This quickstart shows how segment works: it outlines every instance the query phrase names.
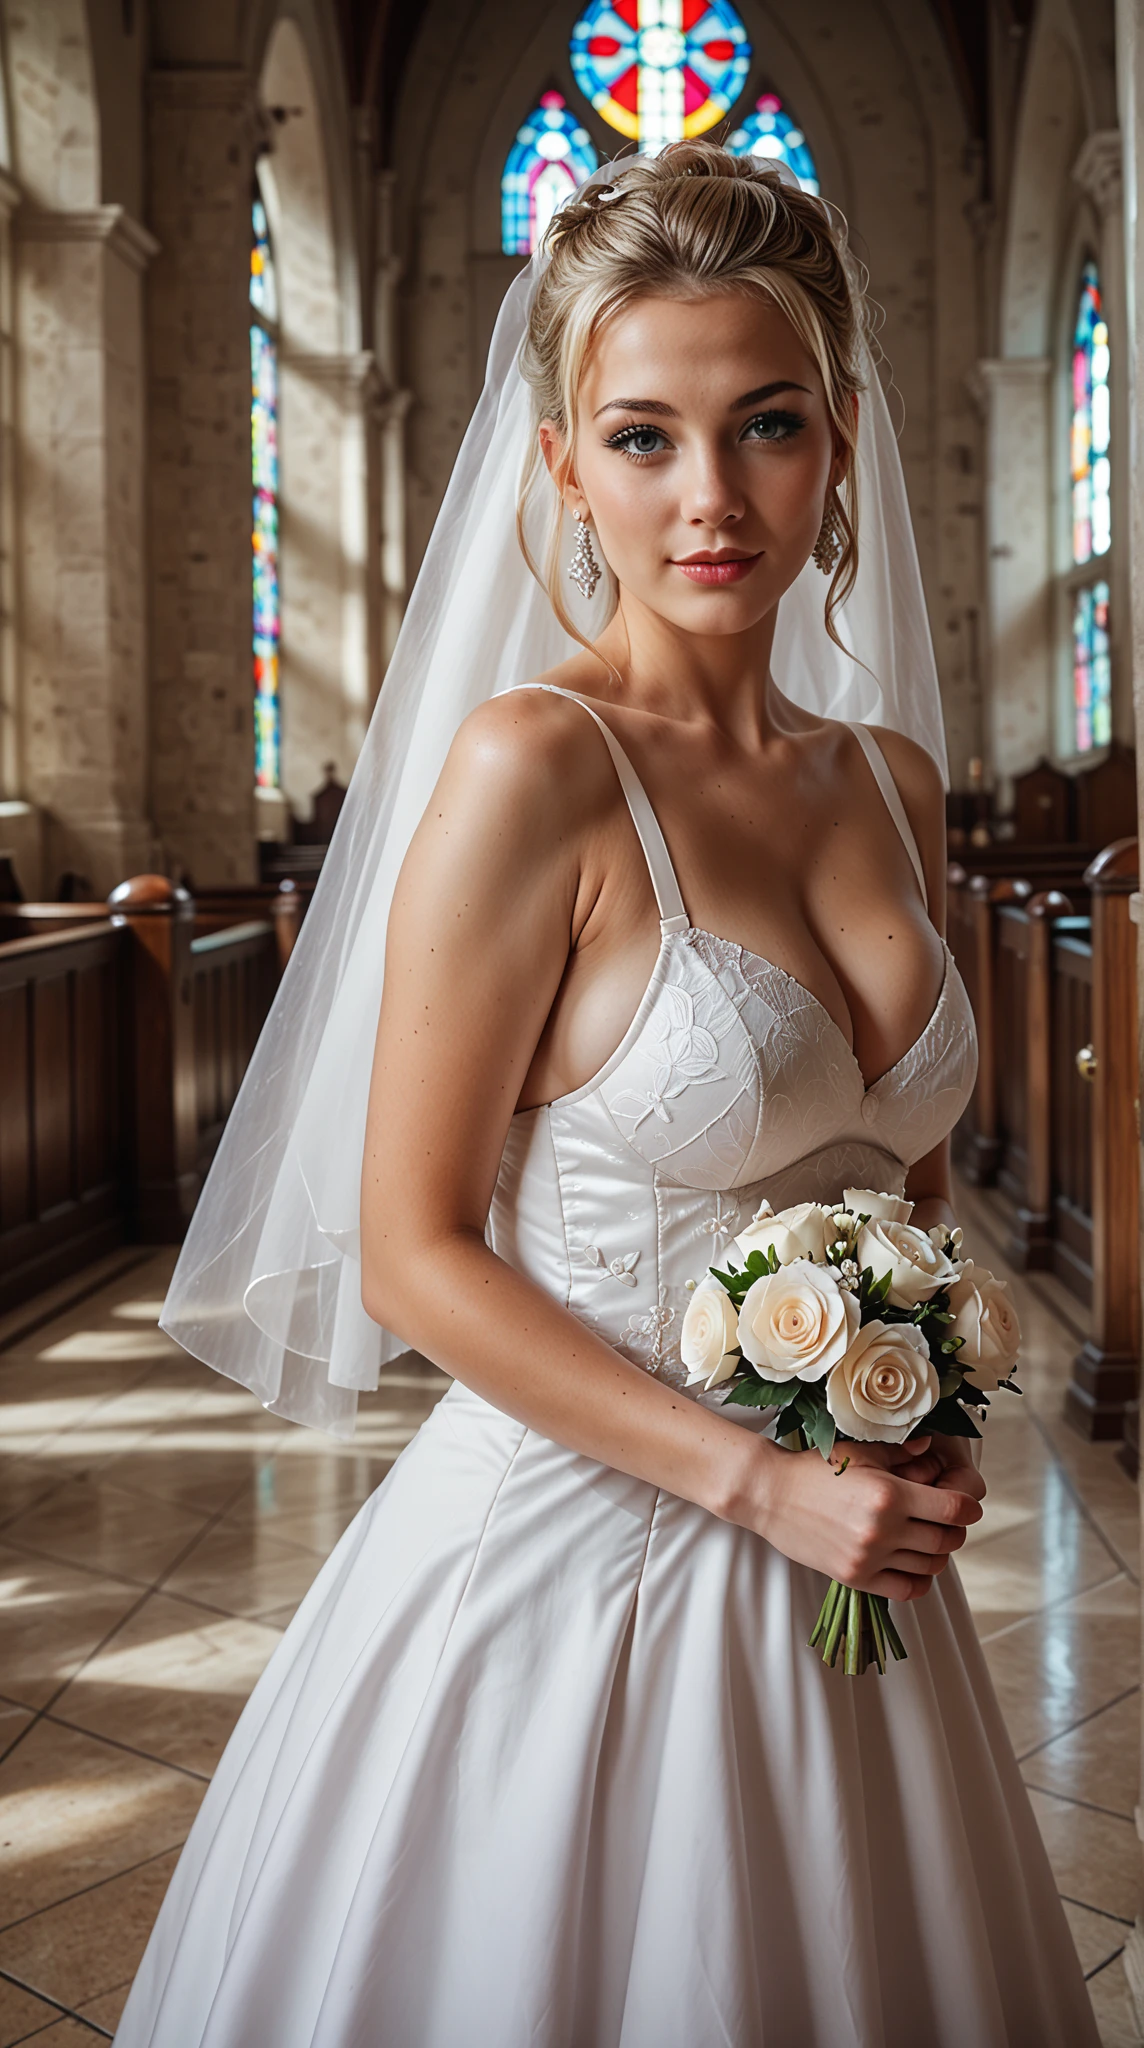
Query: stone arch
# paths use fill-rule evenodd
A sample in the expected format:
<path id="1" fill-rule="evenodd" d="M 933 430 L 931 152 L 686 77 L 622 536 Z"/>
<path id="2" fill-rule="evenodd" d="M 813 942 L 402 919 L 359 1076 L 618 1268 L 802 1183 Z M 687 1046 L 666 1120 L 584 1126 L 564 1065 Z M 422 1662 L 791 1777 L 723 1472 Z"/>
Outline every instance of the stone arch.
<path id="1" fill-rule="evenodd" d="M 1125 357 L 1122 236 L 1119 222 L 1118 137 L 1093 126 L 1110 99 L 1099 46 L 1081 33 L 1072 0 L 1046 0 L 1035 16 L 1022 84 L 1000 254 L 997 357 L 980 365 L 988 452 L 986 543 L 991 689 L 988 751 L 1004 805 L 1009 777 L 1028 769 L 1041 754 L 1069 755 L 1069 616 L 1060 578 L 1067 562 L 1061 466 L 1067 442 L 1067 366 L 1075 281 L 1082 243 L 1098 256 L 1110 304 L 1117 383 Z M 1112 570 L 1114 718 L 1120 732 L 1130 720 L 1127 642 L 1121 627 L 1127 616 L 1126 559 L 1123 549 Z M 1113 385 L 1114 440 L 1125 443 L 1126 393 Z M 1122 479 L 1114 478 L 1114 531 L 1126 523 Z"/>
<path id="2" fill-rule="evenodd" d="M 1055 328 L 1065 221 L 1075 211 L 1076 195 L 1070 175 L 1086 131 L 1081 79 L 1071 38 L 1051 5 L 1040 12 L 1029 55 L 1017 135 L 1002 264 L 1000 303 L 1001 354 L 1007 358 L 1049 356 Z"/>

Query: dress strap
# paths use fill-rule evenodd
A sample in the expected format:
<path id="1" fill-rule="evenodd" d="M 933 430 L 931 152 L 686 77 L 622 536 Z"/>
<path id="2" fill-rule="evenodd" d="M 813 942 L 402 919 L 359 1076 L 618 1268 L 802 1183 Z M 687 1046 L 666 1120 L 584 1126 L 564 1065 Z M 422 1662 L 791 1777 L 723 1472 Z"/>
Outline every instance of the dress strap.
<path id="1" fill-rule="evenodd" d="M 924 905 L 928 908 L 928 895 L 923 867 L 916 840 L 895 782 L 880 745 L 869 728 L 856 721 L 849 726 L 860 744 L 892 818 L 899 832 L 916 874 Z"/>
<path id="2" fill-rule="evenodd" d="M 690 924 L 669 853 L 659 823 L 647 794 L 622 746 L 606 722 L 588 700 L 574 692 L 555 685 L 529 683 L 515 687 L 541 689 L 578 703 L 596 723 L 606 743 L 646 860 L 660 915 L 663 935 L 688 929 Z"/>

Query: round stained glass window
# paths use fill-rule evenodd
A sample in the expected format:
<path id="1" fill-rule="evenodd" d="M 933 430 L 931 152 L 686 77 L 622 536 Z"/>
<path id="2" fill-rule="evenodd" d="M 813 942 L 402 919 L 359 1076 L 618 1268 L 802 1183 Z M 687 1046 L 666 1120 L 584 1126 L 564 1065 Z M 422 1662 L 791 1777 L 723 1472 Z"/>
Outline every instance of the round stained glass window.
<path id="1" fill-rule="evenodd" d="M 725 117 L 743 90 L 752 54 L 747 34 L 732 0 L 591 0 L 572 32 L 571 61 L 577 84 L 604 121 L 651 153 L 670 142 L 701 135 Z"/>

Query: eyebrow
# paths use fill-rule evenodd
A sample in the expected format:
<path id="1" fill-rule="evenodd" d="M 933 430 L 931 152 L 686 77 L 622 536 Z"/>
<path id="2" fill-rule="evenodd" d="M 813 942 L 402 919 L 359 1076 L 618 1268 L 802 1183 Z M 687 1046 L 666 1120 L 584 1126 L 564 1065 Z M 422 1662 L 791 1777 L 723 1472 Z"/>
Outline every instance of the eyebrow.
<path id="1" fill-rule="evenodd" d="M 784 391 L 798 391 L 813 396 L 809 388 L 790 380 L 779 379 L 745 394 L 731 403 L 728 410 L 733 413 L 758 404 Z M 598 419 L 605 411 L 622 410 L 644 412 L 660 417 L 675 418 L 679 416 L 673 407 L 661 401 L 638 398 L 616 398 L 605 403 L 593 416 Z"/>

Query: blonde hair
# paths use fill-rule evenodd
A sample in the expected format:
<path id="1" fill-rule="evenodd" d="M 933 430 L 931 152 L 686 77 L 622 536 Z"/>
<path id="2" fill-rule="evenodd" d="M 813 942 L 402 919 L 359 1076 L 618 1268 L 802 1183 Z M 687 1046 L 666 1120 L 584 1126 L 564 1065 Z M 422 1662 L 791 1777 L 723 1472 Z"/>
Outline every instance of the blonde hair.
<path id="1" fill-rule="evenodd" d="M 554 480 L 561 489 L 572 465 L 576 397 L 590 348 L 604 326 L 637 299 L 651 295 L 692 299 L 726 291 L 761 294 L 782 310 L 819 369 L 832 425 L 852 457 L 841 487 L 830 491 L 823 511 L 833 511 L 842 547 L 824 603 L 827 632 L 838 642 L 833 616 L 854 585 L 858 559 L 855 395 L 862 387 L 861 365 L 870 322 L 861 288 L 851 280 L 828 211 L 820 201 L 785 182 L 756 158 L 735 156 L 708 140 L 674 143 L 655 158 L 636 158 L 607 185 L 596 185 L 554 215 L 545 241 L 551 258 L 538 283 L 520 359 L 521 371 L 533 394 L 535 422 L 550 420 L 563 436 L 564 454 Z M 561 498 L 554 502 L 542 569 L 538 567 L 525 534 L 525 511 L 544 465 L 536 437 L 518 498 L 517 531 L 527 562 L 547 592 L 561 625 L 582 644 L 589 645 L 569 615 L 562 591 Z"/>

